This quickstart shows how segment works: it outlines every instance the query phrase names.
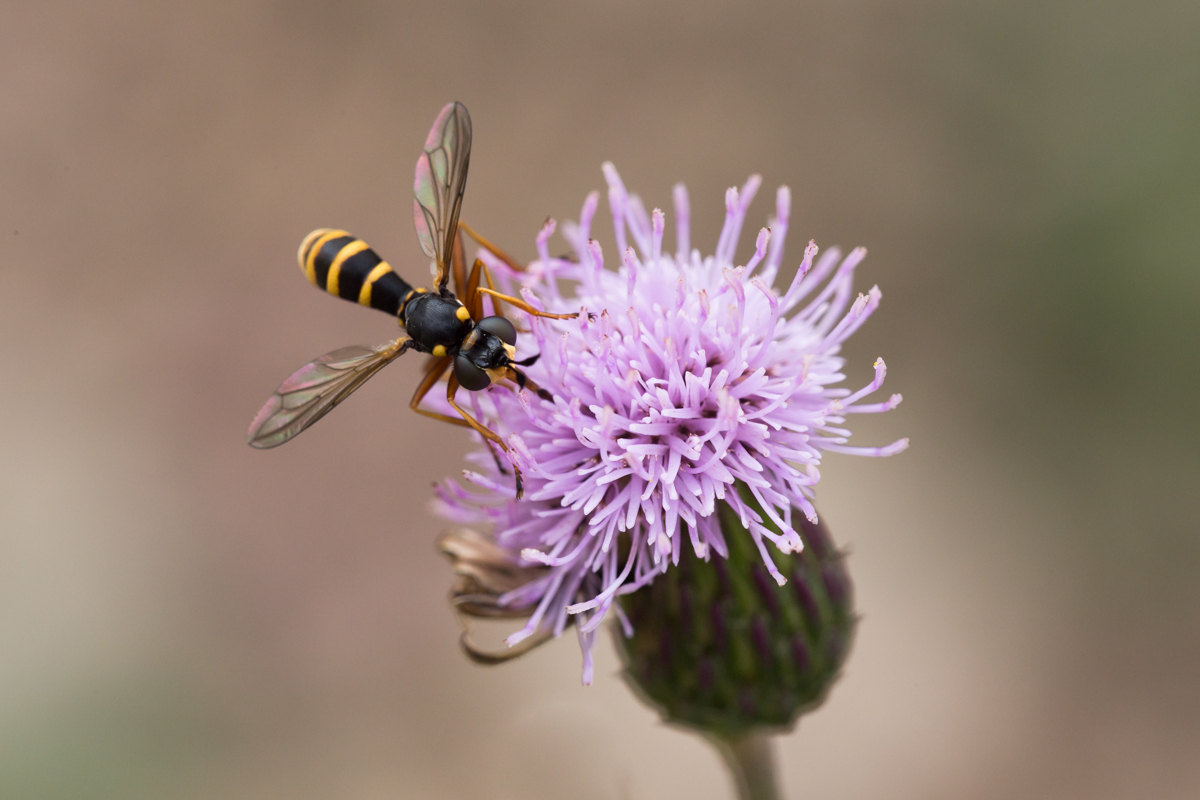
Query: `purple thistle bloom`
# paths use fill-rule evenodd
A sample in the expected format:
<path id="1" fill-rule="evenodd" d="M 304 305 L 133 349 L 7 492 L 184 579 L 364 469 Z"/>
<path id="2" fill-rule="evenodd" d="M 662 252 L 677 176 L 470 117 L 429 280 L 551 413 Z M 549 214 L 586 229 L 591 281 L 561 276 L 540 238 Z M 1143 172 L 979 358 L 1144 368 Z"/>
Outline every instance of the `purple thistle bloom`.
<path id="1" fill-rule="evenodd" d="M 790 553 L 803 547 L 792 520 L 794 508 L 816 521 L 811 500 L 823 451 L 874 456 L 890 455 L 906 449 L 907 438 L 881 448 L 848 447 L 847 414 L 889 411 L 902 400 L 898 394 L 881 403 L 859 402 L 882 386 L 887 368 L 877 359 L 874 381 L 856 392 L 836 387 L 844 378 L 839 348 L 875 310 L 882 296 L 877 286 L 853 299 L 851 278 L 866 250 L 819 252 L 810 241 L 792 283 L 780 293 L 771 287 L 782 262 L 790 211 L 790 190 L 779 188 L 774 219 L 757 236 L 755 253 L 744 266 L 733 261 L 748 207 L 762 180 L 756 175 L 726 193 L 726 217 L 714 255 L 705 257 L 690 247 L 688 192 L 681 183 L 674 188 L 676 253 L 663 253 L 664 212 L 647 213 L 640 197 L 628 193 L 612 164 L 603 167 L 614 224 L 617 256 L 606 270 L 604 251 L 589 233 L 600 195 L 589 194 L 577 222 L 562 225 L 574 259 L 552 258 L 546 245 L 556 226 L 550 219 L 536 238 L 539 259 L 518 275 L 485 250 L 479 254 L 507 293 L 517 287 L 528 303 L 555 313 L 592 312 L 567 321 L 524 318 L 533 335 L 521 337 L 525 347 L 542 355 L 527 375 L 555 398 L 552 403 L 506 384 L 470 396 L 477 416 L 502 434 L 525 480 L 525 498 L 517 502 L 511 474 L 501 473 L 486 446 L 468 457 L 477 470 L 462 473 L 477 492 L 451 480 L 439 485 L 435 510 L 450 521 L 489 528 L 512 568 L 544 567 L 529 581 L 496 597 L 496 607 L 529 612 L 527 624 L 507 639 L 510 646 L 536 634 L 561 634 L 570 621 L 576 624 L 584 656 L 583 682 L 591 683 L 594 633 L 613 608 L 627 630 L 616 596 L 637 590 L 678 562 L 682 547 L 691 547 L 700 559 L 728 553 L 716 512 L 722 499 L 735 511 L 775 582 L 786 583 L 767 552 L 768 543 Z M 766 519 L 738 493 L 735 482 L 747 487 Z M 558 280 L 573 281 L 573 294 L 565 296 Z"/>

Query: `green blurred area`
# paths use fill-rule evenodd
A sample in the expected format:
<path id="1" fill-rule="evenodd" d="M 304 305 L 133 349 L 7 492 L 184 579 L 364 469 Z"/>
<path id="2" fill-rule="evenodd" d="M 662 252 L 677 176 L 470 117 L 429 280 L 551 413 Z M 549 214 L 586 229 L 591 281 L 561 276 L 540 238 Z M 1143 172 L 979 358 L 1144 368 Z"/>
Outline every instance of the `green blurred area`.
<path id="1" fill-rule="evenodd" d="M 1090 588 L 1087 599 L 1115 614 L 1137 613 L 1138 628 L 1171 627 L 1158 633 L 1181 649 L 1195 650 L 1196 601 L 1193 587 L 1200 558 L 1200 531 L 1185 499 L 1200 483 L 1200 430 L 1195 411 L 1200 379 L 1200 317 L 1192 311 L 1199 293 L 1200 150 L 1196 133 L 1200 126 L 1200 51 L 1193 47 L 1200 17 L 1184 3 L 1105 7 L 1091 4 L 1059 4 L 1032 12 L 954 14 L 960 54 L 970 52 L 969 80 L 955 79 L 952 55 L 930 72 L 945 75 L 944 113 L 982 166 L 990 211 L 962 219 L 968 252 L 984 256 L 980 265 L 995 296 L 978 299 L 968 344 L 979 371 L 966 385 L 991 412 L 995 435 L 1025 450 L 1033 474 L 1053 487 L 1075 523 L 1066 541 Z M 1190 690 L 1191 709 L 1200 712 L 1200 696 Z"/>

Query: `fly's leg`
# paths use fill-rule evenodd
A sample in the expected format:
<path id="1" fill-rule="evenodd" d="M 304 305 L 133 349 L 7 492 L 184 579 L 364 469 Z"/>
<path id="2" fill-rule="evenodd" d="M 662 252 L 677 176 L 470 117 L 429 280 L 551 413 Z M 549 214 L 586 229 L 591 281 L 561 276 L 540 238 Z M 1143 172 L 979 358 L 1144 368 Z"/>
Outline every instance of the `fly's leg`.
<path id="1" fill-rule="evenodd" d="M 538 310 L 526 302 L 518 298 L 502 294 L 494 290 L 481 287 L 477 291 L 507 303 L 528 313 L 534 316 L 551 319 L 565 320 L 574 319 L 579 316 L 579 312 L 567 314 L 555 314 Z"/>
<path id="2" fill-rule="evenodd" d="M 449 368 L 451 364 L 451 358 L 446 356 L 431 363 L 424 378 L 415 391 L 410 404 L 411 409 L 422 415 L 463 427 L 470 427 L 469 423 L 462 419 L 421 408 L 419 403 Z"/>
<path id="3" fill-rule="evenodd" d="M 497 444 L 503 451 L 508 452 L 508 446 L 495 432 L 485 426 L 477 420 L 468 412 L 456 403 L 455 399 L 459 385 L 457 378 L 452 373 L 448 379 L 447 398 L 448 403 L 461 415 L 463 420 L 486 439 Z M 519 468 L 513 463 L 513 469 L 516 485 L 516 496 L 519 500 L 523 495 L 523 482 Z"/>
<path id="4" fill-rule="evenodd" d="M 510 366 L 508 371 L 511 373 L 510 378 L 515 381 L 520 389 L 530 389 L 542 399 L 548 402 L 553 402 L 553 396 L 546 390 L 539 386 L 522 371 Z"/>
<path id="5" fill-rule="evenodd" d="M 475 242 L 489 251 L 515 272 L 523 272 L 525 268 L 519 264 L 510 256 L 474 231 L 471 227 L 461 220 L 459 222 L 459 229 L 472 238 Z"/>

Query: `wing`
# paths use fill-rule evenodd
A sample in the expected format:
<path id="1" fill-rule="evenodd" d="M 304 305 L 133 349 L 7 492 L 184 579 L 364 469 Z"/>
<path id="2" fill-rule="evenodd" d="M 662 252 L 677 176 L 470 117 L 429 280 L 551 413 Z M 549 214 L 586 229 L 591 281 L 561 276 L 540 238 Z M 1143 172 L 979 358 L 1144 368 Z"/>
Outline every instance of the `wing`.
<path id="1" fill-rule="evenodd" d="M 472 320 L 478 323 L 483 317 L 483 295 L 478 291 L 480 282 L 481 272 L 486 274 L 486 267 L 481 259 L 476 259 L 466 283 L 463 296 L 460 298 L 467 308 Z"/>
<path id="2" fill-rule="evenodd" d="M 409 348 L 410 339 L 402 337 L 379 347 L 352 346 L 323 355 L 298 370 L 285 380 L 258 413 L 251 425 L 247 435 L 250 446 L 262 449 L 275 447 L 289 440 L 319 420 L 381 369 Z"/>
<path id="3" fill-rule="evenodd" d="M 416 165 L 414 184 L 414 221 L 421 246 L 426 255 L 436 262 L 436 284 L 438 292 L 444 289 L 449 278 L 449 266 L 468 169 L 472 136 L 471 120 L 465 106 L 456 102 L 444 106 L 431 128 L 423 152 Z"/>
<path id="4" fill-rule="evenodd" d="M 451 267 L 454 283 L 454 291 L 456 296 L 461 299 L 464 295 L 467 277 L 465 262 L 465 253 L 463 243 L 463 235 L 461 230 L 455 235 L 451 261 Z"/>

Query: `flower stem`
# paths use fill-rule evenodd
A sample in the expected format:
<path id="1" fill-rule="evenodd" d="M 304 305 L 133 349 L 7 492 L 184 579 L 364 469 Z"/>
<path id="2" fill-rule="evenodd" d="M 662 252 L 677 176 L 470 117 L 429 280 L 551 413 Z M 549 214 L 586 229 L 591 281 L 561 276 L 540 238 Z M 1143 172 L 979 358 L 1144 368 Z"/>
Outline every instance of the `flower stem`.
<path id="1" fill-rule="evenodd" d="M 778 800 L 781 796 L 778 786 L 774 754 L 769 736 L 761 733 L 750 733 L 734 738 L 712 736 L 712 741 L 726 762 L 737 788 L 739 800 Z"/>

